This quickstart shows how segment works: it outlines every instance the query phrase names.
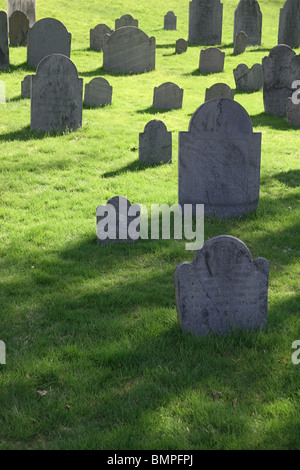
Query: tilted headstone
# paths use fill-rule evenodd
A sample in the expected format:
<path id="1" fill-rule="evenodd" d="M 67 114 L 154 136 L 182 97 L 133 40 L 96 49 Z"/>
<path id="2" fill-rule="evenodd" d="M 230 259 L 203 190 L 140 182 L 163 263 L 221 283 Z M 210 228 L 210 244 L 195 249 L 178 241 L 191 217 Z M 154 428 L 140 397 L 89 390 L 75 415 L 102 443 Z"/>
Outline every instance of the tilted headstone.
<path id="1" fill-rule="evenodd" d="M 84 104 L 88 106 L 97 106 L 110 105 L 112 101 L 112 92 L 113 88 L 106 79 L 100 77 L 96 77 L 89 82 L 85 85 L 85 89 Z"/>
<path id="2" fill-rule="evenodd" d="M 49 131 L 68 130 L 72 131 L 82 126 L 82 109 L 83 79 L 79 79 L 77 70 L 73 62 L 67 57 L 60 54 L 53 54 L 44 58 L 39 64 L 37 68 L 36 75 L 32 76 L 31 107 L 31 129 L 45 132 Z"/>
<path id="3" fill-rule="evenodd" d="M 253 133 L 251 120 L 245 109 L 235 101 L 222 98 L 207 101 L 197 109 L 191 119 L 188 132 L 179 132 L 179 205 L 192 204 L 194 214 L 196 204 L 204 204 L 204 210 L 205 216 L 214 216 L 225 219 L 242 215 L 256 210 L 259 198 L 261 146 L 261 133 Z"/>
<path id="4" fill-rule="evenodd" d="M 155 69 L 155 54 L 156 42 L 154 37 L 148 37 L 147 34 L 136 27 L 128 26 L 116 30 L 110 35 L 106 35 L 104 40 L 103 55 L 103 68 L 109 72 L 126 73 L 141 73 L 150 71 Z"/>
<path id="5" fill-rule="evenodd" d="M 5 84 L 1 79 L 0 82 L 0 104 L 5 104 L 6 102 L 6 89 Z"/>
<path id="6" fill-rule="evenodd" d="M 262 15 L 258 1 L 254 0 L 240 0 L 240 1 L 235 11 L 234 20 L 234 27 L 233 42 L 236 36 L 240 31 L 244 31 L 248 37 L 248 45 L 253 46 L 257 45 L 261 45 L 262 25 Z"/>
<path id="7" fill-rule="evenodd" d="M 237 68 L 233 70 L 234 77 L 237 89 L 247 91 L 256 91 L 260 90 L 263 86 L 263 69 L 262 65 L 257 63 L 252 66 L 250 70 L 246 64 L 239 64 Z"/>
<path id="8" fill-rule="evenodd" d="M 177 18 L 174 13 L 173 11 L 169 11 L 164 17 L 164 29 L 167 30 L 176 30 L 177 26 Z"/>
<path id="9" fill-rule="evenodd" d="M 217 83 L 206 89 L 205 97 L 205 101 L 218 98 L 225 98 L 234 100 L 235 92 L 235 90 L 230 88 L 227 84 L 223 83 Z"/>
<path id="10" fill-rule="evenodd" d="M 0 70 L 7 68 L 9 68 L 9 55 L 8 36 L 8 32 L 7 15 L 5 11 L 0 11 Z"/>
<path id="11" fill-rule="evenodd" d="M 188 44 L 186 40 L 182 38 L 181 38 L 176 41 L 175 50 L 176 54 L 180 54 L 186 52 L 188 47 Z"/>
<path id="12" fill-rule="evenodd" d="M 172 133 L 168 131 L 165 125 L 162 121 L 158 120 L 151 120 L 145 125 L 144 132 L 139 134 L 139 161 L 149 164 L 170 163 L 172 162 Z"/>
<path id="13" fill-rule="evenodd" d="M 217 73 L 222 72 L 224 68 L 225 54 L 220 49 L 211 47 L 203 50 L 201 50 L 200 54 L 199 69 L 201 73 Z"/>
<path id="14" fill-rule="evenodd" d="M 103 24 L 98 24 L 96 27 L 90 30 L 90 49 L 99 52 L 103 50 L 104 40 L 105 35 L 107 34 L 111 34 L 113 31 L 107 25 Z"/>
<path id="15" fill-rule="evenodd" d="M 27 63 L 32 67 L 36 67 L 42 59 L 51 54 L 61 54 L 70 57 L 71 43 L 71 35 L 60 21 L 53 18 L 43 18 L 35 23 L 33 27 L 29 29 L 27 41 L 28 45 L 27 50 Z"/>
<path id="16" fill-rule="evenodd" d="M 34 24 L 36 20 L 36 1 L 34 0 L 7 0 L 7 11 L 8 17 L 9 19 L 13 12 L 17 10 L 22 11 L 25 13 L 29 20 L 29 27 L 31 28 Z"/>
<path id="17" fill-rule="evenodd" d="M 26 75 L 21 83 L 21 97 L 24 98 L 31 98 L 31 89 L 32 79 L 33 75 Z"/>
<path id="18" fill-rule="evenodd" d="M 154 88 L 153 101 L 153 109 L 182 109 L 183 94 L 184 90 L 174 83 L 170 82 L 166 82 L 157 87 Z"/>
<path id="19" fill-rule="evenodd" d="M 300 74 L 300 55 L 297 55 L 288 45 L 277 45 L 270 51 L 269 56 L 263 58 L 262 62 L 264 79 L 263 90 L 264 108 L 266 113 L 277 116 L 286 116 L 286 103 L 288 98 L 292 96 L 293 92 L 292 85 L 295 80 L 299 80 Z"/>
<path id="20" fill-rule="evenodd" d="M 9 30 L 10 46 L 27 46 L 27 36 L 29 28 L 29 20 L 25 13 L 21 11 L 16 10 L 12 14 L 9 19 Z"/>
<path id="21" fill-rule="evenodd" d="M 218 0 L 192 0 L 189 5 L 189 32 L 188 41 L 195 44 L 214 45 L 221 44 L 222 40 L 222 30 L 223 4 Z"/>
<path id="22" fill-rule="evenodd" d="M 287 0 L 284 5 L 280 10 L 279 26 L 278 31 L 278 44 L 286 44 L 292 48 L 300 45 L 300 0 Z"/>
<path id="23" fill-rule="evenodd" d="M 243 53 L 245 52 L 248 40 L 248 38 L 246 34 L 242 31 L 240 31 L 236 36 L 234 42 L 234 49 L 233 53 L 234 55 L 238 55 Z"/>
<path id="24" fill-rule="evenodd" d="M 175 271 L 175 282 L 176 304 L 178 320 L 183 332 L 188 332 L 198 336 L 213 333 L 226 334 L 234 330 L 261 330 L 267 327 L 269 263 L 266 259 L 261 257 L 253 259 L 247 246 L 240 240 L 232 236 L 220 235 L 209 240 L 196 252 L 192 263 L 184 262 L 178 265 Z"/>
<path id="25" fill-rule="evenodd" d="M 133 18 L 132 15 L 128 14 L 126 14 L 115 20 L 115 30 L 116 30 L 122 27 L 129 26 L 138 27 L 138 20 Z"/>
<path id="26" fill-rule="evenodd" d="M 290 96 L 287 100 L 287 108 L 286 113 L 287 123 L 293 126 L 299 127 L 300 125 L 300 104 L 294 104 L 291 97 Z"/>

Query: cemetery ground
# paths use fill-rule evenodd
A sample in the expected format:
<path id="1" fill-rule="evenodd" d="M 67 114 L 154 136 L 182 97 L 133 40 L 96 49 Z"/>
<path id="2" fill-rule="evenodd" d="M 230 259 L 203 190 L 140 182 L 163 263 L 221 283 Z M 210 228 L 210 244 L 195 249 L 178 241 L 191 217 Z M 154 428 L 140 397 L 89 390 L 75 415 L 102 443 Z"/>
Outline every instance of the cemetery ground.
<path id="1" fill-rule="evenodd" d="M 0 73 L 0 80 L 5 81 L 7 104 L 0 107 L 0 253 L 0 339 L 6 342 L 6 365 L 0 365 L 0 449 L 300 449 L 300 405 L 299 394 L 300 366 L 292 363 L 292 343 L 300 338 L 300 296 L 299 292 L 300 254 L 300 130 L 287 125 L 285 119 L 264 114 L 262 91 L 248 93 L 236 91 L 235 99 L 249 112 L 255 132 L 262 132 L 262 150 L 260 200 L 256 213 L 229 221 L 209 220 L 205 221 L 205 240 L 220 234 L 233 235 L 246 243 L 253 257 L 266 257 L 270 263 L 268 325 L 267 331 L 254 333 L 236 332 L 227 336 L 194 337 L 180 332 L 175 305 L 174 270 L 181 261 L 192 261 L 194 253 L 185 249 L 185 240 L 148 240 L 102 247 L 96 242 L 96 207 L 116 195 L 124 195 L 133 203 L 145 204 L 150 212 L 151 204 L 177 204 L 178 131 L 187 130 L 192 113 L 204 102 L 206 88 L 223 81 L 235 89 L 233 70 L 241 62 L 251 66 L 262 59 L 277 42 L 279 11 L 284 1 L 259 1 L 263 15 L 262 46 L 248 47 L 243 55 L 233 56 L 233 19 L 237 1 L 224 0 L 222 51 L 226 53 L 224 73 L 203 76 L 198 71 L 200 50 L 205 46 L 190 46 L 185 54 L 175 55 L 175 41 L 188 35 L 188 1 L 165 0 L 163 4 L 157 1 L 53 1 L 38 0 L 36 18 L 53 17 L 63 22 L 72 34 L 71 58 L 85 84 L 96 76 L 104 76 L 113 87 L 112 105 L 95 109 L 83 107 L 83 127 L 75 132 L 58 135 L 30 131 L 30 100 L 21 98 L 21 80 L 35 71 L 26 66 L 26 48 L 10 48 L 10 69 Z M 139 28 L 156 38 L 156 71 L 139 75 L 111 74 L 102 69 L 102 53 L 89 51 L 89 30 L 101 22 L 114 29 L 114 19 L 128 12 L 139 20 Z M 173 134 L 173 163 L 151 168 L 138 163 L 139 134 L 150 119 L 161 119 Z M 184 89 L 183 109 L 157 112 L 152 109 L 153 88 L 170 80 Z M 170 9 L 177 15 L 177 31 L 163 31 L 163 16 Z M 0 10 L 6 10 L 6 1 L 0 0 Z"/>

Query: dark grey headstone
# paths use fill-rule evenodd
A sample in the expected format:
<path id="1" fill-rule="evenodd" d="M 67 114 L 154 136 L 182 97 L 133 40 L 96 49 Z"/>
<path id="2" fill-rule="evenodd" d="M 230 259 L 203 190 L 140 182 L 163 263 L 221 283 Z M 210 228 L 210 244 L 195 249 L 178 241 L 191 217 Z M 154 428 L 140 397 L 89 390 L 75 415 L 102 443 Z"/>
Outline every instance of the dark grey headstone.
<path id="1" fill-rule="evenodd" d="M 225 53 L 220 50 L 221 49 L 211 47 L 203 50 L 201 50 L 200 54 L 199 69 L 201 73 L 216 73 L 223 72 L 224 66 L 225 57 Z"/>
<path id="2" fill-rule="evenodd" d="M 172 133 L 167 131 L 165 124 L 159 120 L 152 120 L 145 125 L 144 132 L 139 134 L 139 160 L 144 163 L 151 164 L 168 163 L 172 163 Z"/>
<path id="3" fill-rule="evenodd" d="M 26 75 L 21 83 L 21 97 L 24 98 L 31 98 L 31 89 L 32 79 L 33 75 Z"/>
<path id="4" fill-rule="evenodd" d="M 99 52 L 103 50 L 104 40 L 105 35 L 107 34 L 111 34 L 113 31 L 107 25 L 103 24 L 99 24 L 94 28 L 90 30 L 90 49 Z"/>
<path id="5" fill-rule="evenodd" d="M 192 263 L 185 262 L 178 265 L 175 271 L 175 281 L 176 303 L 179 324 L 184 332 L 188 332 L 197 335 L 206 335 L 210 333 L 228 334 L 234 329 L 243 330 L 258 330 L 267 328 L 269 262 L 264 258 L 252 259 L 251 253 L 243 242 L 232 236 L 220 235 L 209 240 L 196 252 Z"/>
<path id="6" fill-rule="evenodd" d="M 9 19 L 9 30 L 10 46 L 27 46 L 27 36 L 29 28 L 29 20 L 25 13 L 22 11 L 15 10 L 12 14 Z"/>
<path id="7" fill-rule="evenodd" d="M 237 68 L 233 70 L 233 72 L 237 89 L 247 91 L 256 91 L 260 90 L 263 86 L 263 69 L 262 65 L 257 63 L 252 66 L 250 70 L 246 64 L 239 64 Z"/>
<path id="8" fill-rule="evenodd" d="M 261 146 L 261 133 L 253 133 L 251 120 L 245 109 L 235 101 L 222 98 L 207 101 L 197 109 L 191 119 L 188 132 L 179 132 L 179 205 L 192 204 L 194 214 L 196 204 L 204 204 L 205 216 L 213 216 L 224 219 L 243 215 L 256 210 L 259 198 Z"/>
<path id="9" fill-rule="evenodd" d="M 17 10 L 22 11 L 25 13 L 29 20 L 29 27 L 31 28 L 34 24 L 36 20 L 36 1 L 34 0 L 7 0 L 7 11 L 8 17 L 9 19 L 13 12 Z"/>
<path id="10" fill-rule="evenodd" d="M 129 26 L 138 27 L 138 20 L 133 18 L 132 15 L 128 14 L 126 14 L 115 20 L 115 30 L 116 30 L 122 27 Z"/>
<path id="11" fill-rule="evenodd" d="M 164 29 L 167 30 L 176 30 L 177 26 L 177 18 L 174 13 L 173 11 L 169 11 L 164 17 Z"/>
<path id="12" fill-rule="evenodd" d="M 240 31 L 244 31 L 248 37 L 248 45 L 253 46 L 257 45 L 261 45 L 262 25 L 262 15 L 258 1 L 254 0 L 240 0 L 240 1 L 235 11 L 234 20 L 234 29 L 233 42 L 236 36 Z"/>
<path id="13" fill-rule="evenodd" d="M 192 0 L 189 5 L 189 35 L 188 39 L 190 43 L 209 45 L 214 45 L 221 44 L 222 40 L 222 28 L 223 8 L 223 4 L 221 4 L 220 0 Z"/>
<path id="14" fill-rule="evenodd" d="M 227 84 L 223 83 L 217 83 L 206 89 L 205 97 L 205 101 L 212 100 L 210 99 L 223 98 L 232 99 L 233 101 L 235 94 L 235 90 L 230 88 Z"/>
<path id="15" fill-rule="evenodd" d="M 294 104 L 291 97 L 287 99 L 287 109 L 286 113 L 287 123 L 293 126 L 300 127 L 300 104 Z"/>
<path id="16" fill-rule="evenodd" d="M 176 41 L 175 50 L 176 54 L 180 54 L 186 52 L 188 47 L 188 44 L 186 40 L 182 38 L 181 38 Z"/>
<path id="17" fill-rule="evenodd" d="M 233 53 L 234 55 L 238 55 L 243 53 L 245 52 L 248 40 L 248 38 L 246 34 L 242 31 L 241 30 L 238 34 L 237 32 L 234 42 L 234 49 Z"/>
<path id="18" fill-rule="evenodd" d="M 112 87 L 106 79 L 100 77 L 96 77 L 89 82 L 85 85 L 85 89 L 84 104 L 88 106 L 97 106 L 110 105 L 112 101 Z"/>
<path id="19" fill-rule="evenodd" d="M 166 82 L 157 87 L 154 88 L 153 103 L 153 109 L 182 109 L 183 94 L 184 90 L 180 88 L 177 84 L 170 82 Z"/>
<path id="20" fill-rule="evenodd" d="M 285 44 L 291 47 L 298 47 L 300 44 L 300 0 L 287 0 L 284 5 L 280 10 L 279 26 L 278 33 L 278 44 Z"/>
<path id="21" fill-rule="evenodd" d="M 8 36 L 8 32 L 7 15 L 5 11 L 0 11 L 0 70 L 7 68 L 9 68 L 9 55 Z"/>

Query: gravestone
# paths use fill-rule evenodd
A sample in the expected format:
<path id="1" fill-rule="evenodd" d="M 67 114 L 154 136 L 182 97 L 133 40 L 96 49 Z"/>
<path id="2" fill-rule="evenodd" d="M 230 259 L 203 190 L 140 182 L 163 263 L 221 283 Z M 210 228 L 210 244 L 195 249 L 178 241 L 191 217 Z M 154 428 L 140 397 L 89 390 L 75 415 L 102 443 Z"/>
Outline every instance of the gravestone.
<path id="1" fill-rule="evenodd" d="M 0 82 L 0 104 L 5 104 L 6 102 L 6 91 L 5 84 L 1 79 Z"/>
<path id="2" fill-rule="evenodd" d="M 7 10 L 8 18 L 10 18 L 14 11 L 19 10 L 19 11 L 23 11 L 25 13 L 29 20 L 29 27 L 31 28 L 34 24 L 36 20 L 36 4 L 35 0 L 7 0 Z"/>
<path id="3" fill-rule="evenodd" d="M 239 64 L 237 68 L 233 70 L 234 77 L 237 89 L 247 91 L 256 91 L 260 90 L 263 86 L 263 69 L 262 65 L 257 63 L 252 66 L 250 70 L 246 64 Z"/>
<path id="4" fill-rule="evenodd" d="M 233 42 L 236 36 L 240 31 L 244 31 L 248 37 L 248 45 L 252 46 L 261 45 L 262 25 L 262 15 L 258 1 L 254 0 L 240 0 L 240 1 L 235 11 L 234 20 L 234 27 Z"/>
<path id="5" fill-rule="evenodd" d="M 53 18 L 43 18 L 35 23 L 33 27 L 29 29 L 27 40 L 28 45 L 27 50 L 27 63 L 32 67 L 36 67 L 42 59 L 51 54 L 61 54 L 70 57 L 71 41 L 71 35 L 63 24 L 59 21 Z"/>
<path id="6" fill-rule="evenodd" d="M 244 53 L 246 49 L 248 38 L 246 34 L 242 31 L 240 31 L 236 36 L 234 42 L 234 49 L 233 53 L 234 55 L 238 55 Z"/>
<path id="7" fill-rule="evenodd" d="M 292 96 L 293 92 L 292 85 L 295 80 L 299 80 L 300 74 L 300 55 L 297 55 L 288 45 L 277 45 L 270 51 L 269 56 L 263 58 L 262 62 L 264 79 L 263 90 L 264 108 L 266 113 L 277 116 L 286 116 L 286 103 L 288 98 Z"/>
<path id="8" fill-rule="evenodd" d="M 172 163 L 172 133 L 167 131 L 165 124 L 159 120 L 152 120 L 147 123 L 144 129 L 144 132 L 139 134 L 139 161 L 148 164 Z"/>
<path id="9" fill-rule="evenodd" d="M 141 210 L 139 204 L 132 205 L 126 197 L 122 196 L 115 196 L 107 201 L 107 204 L 98 206 L 96 210 L 97 230 L 97 241 L 103 246 L 109 243 L 125 242 L 130 243 L 136 241 L 140 236 L 140 218 Z M 134 233 L 132 233 L 130 227 L 134 225 Z"/>
<path id="10" fill-rule="evenodd" d="M 176 54 L 180 54 L 186 52 L 188 47 L 188 44 L 186 40 L 182 38 L 181 38 L 176 41 L 175 50 Z"/>
<path id="11" fill-rule="evenodd" d="M 0 11 L 0 70 L 7 68 L 9 68 L 9 55 L 8 36 L 8 32 L 7 15 L 5 11 Z"/>
<path id="12" fill-rule="evenodd" d="M 298 104 L 294 104 L 291 97 L 290 96 L 287 100 L 287 106 L 286 113 L 287 123 L 293 126 L 299 127 L 300 125 L 300 103 Z"/>
<path id="13" fill-rule="evenodd" d="M 24 98 L 31 98 L 31 87 L 32 79 L 33 75 L 26 75 L 21 83 L 21 97 Z"/>
<path id="14" fill-rule="evenodd" d="M 157 87 L 154 88 L 153 103 L 153 109 L 182 109 L 183 94 L 184 90 L 180 88 L 177 84 L 170 82 L 166 82 Z"/>
<path id="15" fill-rule="evenodd" d="M 217 73 L 222 72 L 224 68 L 225 54 L 220 49 L 211 47 L 203 50 L 201 50 L 200 54 L 199 69 L 201 73 Z"/>
<path id="16" fill-rule="evenodd" d="M 27 37 L 29 26 L 29 20 L 25 13 L 21 11 L 15 10 L 12 14 L 9 19 L 9 30 L 10 46 L 27 46 Z"/>
<path id="17" fill-rule="evenodd" d="M 209 240 L 196 252 L 192 263 L 184 262 L 178 265 L 174 273 L 175 281 L 176 305 L 179 324 L 184 332 L 188 332 L 197 335 L 206 335 L 210 333 L 228 334 L 234 329 L 243 330 L 258 330 L 267 328 L 269 263 L 266 259 L 261 257 L 253 259 L 246 245 L 240 240 L 232 236 L 220 235 Z"/>
<path id="18" fill-rule="evenodd" d="M 206 89 L 205 97 L 205 101 L 218 98 L 225 98 L 234 100 L 235 90 L 230 88 L 227 84 L 223 83 L 217 83 Z"/>
<path id="19" fill-rule="evenodd" d="M 133 18 L 132 15 L 128 14 L 126 14 L 115 20 L 115 30 L 119 29 L 119 28 L 127 26 L 138 27 L 138 20 Z"/>
<path id="20" fill-rule="evenodd" d="M 222 28 L 223 8 L 223 4 L 221 4 L 220 0 L 192 0 L 189 5 L 189 32 L 188 41 L 193 44 L 197 44 L 212 45 L 221 44 L 222 40 Z"/>
<path id="21" fill-rule="evenodd" d="M 90 49 L 96 51 L 101 52 L 103 49 L 104 42 L 104 38 L 106 34 L 111 34 L 113 31 L 107 25 L 103 24 L 98 24 L 96 27 L 90 30 Z"/>
<path id="22" fill-rule="evenodd" d="M 167 30 L 176 30 L 177 26 L 177 18 L 174 13 L 173 11 L 169 11 L 164 17 L 164 29 Z"/>
<path id="23" fill-rule="evenodd" d="M 239 104 L 232 100 L 222 98 L 207 101 L 197 109 L 191 119 L 188 132 L 179 132 L 179 205 L 192 204 L 194 214 L 196 204 L 204 204 L 204 210 L 205 216 L 213 216 L 224 219 L 243 215 L 256 210 L 259 198 L 261 146 L 261 133 L 253 133 L 251 120 L 245 109 Z"/>
<path id="24" fill-rule="evenodd" d="M 85 85 L 85 89 L 84 104 L 88 106 L 97 106 L 110 105 L 112 101 L 112 87 L 106 79 L 100 77 L 96 77 L 89 82 Z"/>
<path id="25" fill-rule="evenodd" d="M 32 76 L 31 99 L 31 129 L 46 132 L 48 131 L 67 130 L 73 131 L 82 126 L 82 105 L 83 79 L 79 79 L 76 67 L 69 58 L 60 54 L 53 54 L 44 58 L 39 64 L 37 68 L 36 75 Z"/>
<path id="26" fill-rule="evenodd" d="M 292 48 L 300 45 L 300 0 L 287 0 L 284 5 L 280 10 L 279 26 L 278 31 L 278 44 L 286 44 Z"/>
<path id="27" fill-rule="evenodd" d="M 149 37 L 142 31 L 136 27 L 128 26 L 116 30 L 110 35 L 106 35 L 104 40 L 103 55 L 103 68 L 109 72 L 126 73 L 141 73 L 150 71 L 155 69 L 155 52 L 156 42 L 154 37 Z"/>

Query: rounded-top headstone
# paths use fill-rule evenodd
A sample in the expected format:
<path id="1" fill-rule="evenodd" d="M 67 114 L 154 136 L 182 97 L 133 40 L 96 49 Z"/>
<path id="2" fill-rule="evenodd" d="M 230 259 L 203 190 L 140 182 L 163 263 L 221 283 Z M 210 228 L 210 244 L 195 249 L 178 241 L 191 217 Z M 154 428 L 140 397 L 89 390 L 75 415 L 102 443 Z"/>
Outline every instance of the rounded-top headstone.
<path id="1" fill-rule="evenodd" d="M 29 28 L 29 20 L 27 16 L 23 11 L 15 10 L 12 14 L 9 19 L 9 30 L 10 46 L 27 46 L 27 36 Z"/>

